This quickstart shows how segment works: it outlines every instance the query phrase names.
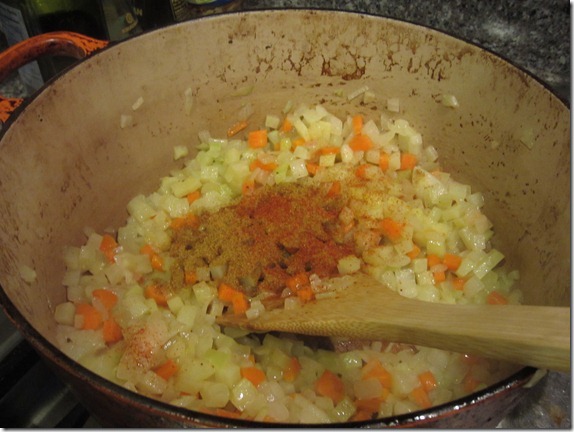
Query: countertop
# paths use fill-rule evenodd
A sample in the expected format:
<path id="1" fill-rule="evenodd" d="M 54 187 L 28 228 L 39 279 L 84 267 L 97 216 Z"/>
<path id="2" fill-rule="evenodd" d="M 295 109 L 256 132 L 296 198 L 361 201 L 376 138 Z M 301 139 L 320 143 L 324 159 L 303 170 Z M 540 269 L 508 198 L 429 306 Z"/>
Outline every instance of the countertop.
<path id="1" fill-rule="evenodd" d="M 361 12 L 398 19 L 425 26 L 438 30 L 479 45 L 499 55 L 543 81 L 564 100 L 569 102 L 571 93 L 570 76 L 570 55 L 571 51 L 570 18 L 571 6 L 567 0 L 481 0 L 477 1 L 455 0 L 356 0 L 352 1 L 328 0 L 243 0 L 241 7 L 246 10 L 277 8 L 311 8 L 334 9 Z M 9 96 L 21 97 L 27 94 L 17 76 L 13 76 L 0 86 L 0 93 Z M 0 50 L 5 47 L 0 43 Z"/>
<path id="2" fill-rule="evenodd" d="M 479 45 L 499 55 L 538 78 L 548 86 L 563 100 L 569 104 L 571 99 L 570 59 L 571 49 L 570 18 L 571 4 L 564 0 L 482 0 L 476 1 L 454 0 L 395 0 L 363 1 L 319 0 L 312 1 L 296 0 L 244 0 L 241 8 L 249 10 L 286 7 L 335 9 L 361 12 L 394 18 L 433 28 Z M 499 424 L 500 428 L 571 428 L 571 378 L 569 374 L 551 373 L 544 377 L 527 397 Z M 0 85 L 0 94 L 19 97 L 26 96 L 26 92 L 16 74 Z M 0 50 L 5 47 L 0 44 Z"/>

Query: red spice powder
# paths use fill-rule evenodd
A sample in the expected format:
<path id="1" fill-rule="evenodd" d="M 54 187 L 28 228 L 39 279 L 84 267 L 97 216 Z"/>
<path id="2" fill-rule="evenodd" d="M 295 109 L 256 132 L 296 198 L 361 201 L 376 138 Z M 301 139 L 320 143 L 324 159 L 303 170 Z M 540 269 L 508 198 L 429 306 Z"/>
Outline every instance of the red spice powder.
<path id="1" fill-rule="evenodd" d="M 268 291 L 279 295 L 285 287 L 285 281 L 291 276 L 302 272 L 315 273 L 321 278 L 335 276 L 339 259 L 353 253 L 353 245 L 336 241 L 340 227 L 338 216 L 345 200 L 340 196 L 328 196 L 326 188 L 296 183 L 290 183 L 261 188 L 232 206 L 223 208 L 216 212 L 200 215 L 199 227 L 184 227 L 175 231 L 171 253 L 176 259 L 176 264 L 172 269 L 173 278 L 172 283 L 183 284 L 183 274 L 200 266 L 213 265 L 223 265 L 228 268 L 222 280 L 252 296 L 261 290 Z"/>

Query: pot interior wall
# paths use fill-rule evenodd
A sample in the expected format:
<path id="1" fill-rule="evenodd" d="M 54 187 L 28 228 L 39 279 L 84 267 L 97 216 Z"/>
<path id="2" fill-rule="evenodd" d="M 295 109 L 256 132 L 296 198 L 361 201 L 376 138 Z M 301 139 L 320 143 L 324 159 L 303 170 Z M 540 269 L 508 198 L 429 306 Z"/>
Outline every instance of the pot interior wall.
<path id="1" fill-rule="evenodd" d="M 208 128 L 214 136 L 224 136 L 228 127 L 238 119 L 238 112 L 249 102 L 253 107 L 252 125 L 260 124 L 267 112 L 279 114 L 287 102 L 320 103 L 338 115 L 360 112 L 377 119 L 381 113 L 406 119 L 422 132 L 424 141 L 437 147 L 445 170 L 486 194 L 486 211 L 496 227 L 497 246 L 506 254 L 509 265 L 519 269 L 527 303 L 556 305 L 570 303 L 570 137 L 569 110 L 538 83 L 494 56 L 437 32 L 381 18 L 334 12 L 274 11 L 214 17 L 158 30 L 112 47 L 83 62 L 46 87 L 19 115 L 2 138 L 0 152 L 0 283 L 13 304 L 36 329 L 53 342 L 53 307 L 64 299 L 62 251 L 65 245 L 79 245 L 84 241 L 83 229 L 87 226 L 99 231 L 125 223 L 127 202 L 135 195 L 156 190 L 160 178 L 182 163 L 173 161 L 173 145 L 196 146 L 198 131 Z M 376 102 L 365 104 L 346 95 L 366 85 L 376 94 Z M 30 284 L 23 281 L 20 272 L 22 264 L 35 269 L 38 279 Z M 439 103 L 443 94 L 454 94 L 461 105 L 454 110 Z M 395 115 L 386 110 L 387 98 L 400 98 L 401 112 Z M 186 90 L 194 96 L 191 112 L 185 112 Z M 120 128 L 121 115 L 132 115 L 133 125 Z M 131 104 L 143 96 L 143 105 L 134 112 Z M 530 149 L 520 141 L 521 137 L 535 145 Z"/>

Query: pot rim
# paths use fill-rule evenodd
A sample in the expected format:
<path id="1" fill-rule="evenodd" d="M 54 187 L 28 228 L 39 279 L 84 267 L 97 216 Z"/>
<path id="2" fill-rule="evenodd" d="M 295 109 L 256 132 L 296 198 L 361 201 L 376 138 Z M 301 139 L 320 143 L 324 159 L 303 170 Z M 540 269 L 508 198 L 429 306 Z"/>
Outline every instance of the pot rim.
<path id="1" fill-rule="evenodd" d="M 550 84 L 538 77 L 521 65 L 492 49 L 446 30 L 427 25 L 423 25 L 409 20 L 366 12 L 328 8 L 283 6 L 276 8 L 268 8 L 245 10 L 226 11 L 213 15 L 204 16 L 144 31 L 136 35 L 132 35 L 122 40 L 111 43 L 87 57 L 80 59 L 48 79 L 41 87 L 28 96 L 20 106 L 16 108 L 9 118 L 0 129 L 0 141 L 12 124 L 34 99 L 54 82 L 71 70 L 101 53 L 132 40 L 172 27 L 185 26 L 197 21 L 224 19 L 229 16 L 256 14 L 279 13 L 283 12 L 304 14 L 309 13 L 317 13 L 342 14 L 368 17 L 372 19 L 395 22 L 434 32 L 464 43 L 483 51 L 488 55 L 502 60 L 508 65 L 526 75 L 540 85 L 560 102 L 566 109 L 570 110 L 571 102 L 565 95 L 560 95 Z"/>
<path id="2" fill-rule="evenodd" d="M 177 421 L 191 421 L 203 427 L 217 427 L 223 424 L 239 427 L 294 427 L 293 423 L 269 423 L 222 417 L 175 406 L 131 391 L 100 376 L 81 365 L 66 355 L 37 331 L 25 318 L 12 302 L 0 284 L 0 305 L 8 317 L 25 338 L 43 358 L 64 369 L 66 373 L 91 384 L 104 392 L 116 395 L 134 405 L 157 413 Z M 565 100 L 547 83 L 529 71 L 500 54 L 488 48 L 447 31 L 397 18 L 356 11 L 311 7 L 304 8 L 292 7 L 232 11 L 197 18 L 146 31 L 117 42 L 112 43 L 90 56 L 79 60 L 69 67 L 61 71 L 46 81 L 44 85 L 30 95 L 14 112 L 0 130 L 0 144 L 6 133 L 30 103 L 67 72 L 101 53 L 137 38 L 145 37 L 171 27 L 186 26 L 197 20 L 219 20 L 231 16 L 292 12 L 300 14 L 319 13 L 355 15 L 383 21 L 397 22 L 423 30 L 435 32 L 471 46 L 499 59 L 536 82 L 563 104 L 566 109 L 570 109 L 569 101 Z M 527 365 L 505 379 L 482 390 L 437 406 L 411 413 L 362 421 L 329 424 L 330 427 L 346 427 L 423 426 L 427 422 L 452 416 L 494 396 L 522 387 L 530 381 L 538 369 Z M 325 424 L 298 424 L 297 427 L 320 428 Z"/>

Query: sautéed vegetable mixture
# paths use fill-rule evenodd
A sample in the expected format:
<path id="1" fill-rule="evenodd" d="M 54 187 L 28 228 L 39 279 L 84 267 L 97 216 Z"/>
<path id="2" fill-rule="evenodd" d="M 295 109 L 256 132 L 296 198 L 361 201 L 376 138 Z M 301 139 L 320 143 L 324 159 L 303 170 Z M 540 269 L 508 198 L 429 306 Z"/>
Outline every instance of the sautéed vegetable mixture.
<path id="1" fill-rule="evenodd" d="M 278 115 L 269 114 L 259 129 L 243 121 L 231 126 L 225 138 L 213 138 L 206 131 L 200 134 L 199 152 L 180 169 L 161 179 L 157 192 L 136 196 L 127 204 L 128 221 L 115 232 L 99 233 L 87 230 L 87 241 L 80 247 L 70 247 L 65 251 L 67 301 L 55 307 L 60 349 L 87 368 L 127 389 L 189 410 L 265 422 L 314 423 L 346 422 L 402 414 L 438 405 L 476 391 L 507 377 L 516 367 L 500 362 L 426 347 L 382 341 L 333 340 L 278 334 L 253 335 L 239 329 L 221 328 L 214 320 L 223 313 L 244 314 L 251 319 L 275 307 L 293 308 L 333 295 L 325 279 L 365 271 L 404 296 L 430 302 L 500 304 L 520 302 L 521 293 L 512 287 L 519 273 L 502 268 L 503 254 L 491 246 L 492 224 L 482 212 L 483 196 L 440 169 L 437 152 L 405 119 L 371 118 L 351 114 L 341 120 L 322 107 L 301 105 Z M 187 157 L 186 147 L 176 146 L 175 157 Z"/>

